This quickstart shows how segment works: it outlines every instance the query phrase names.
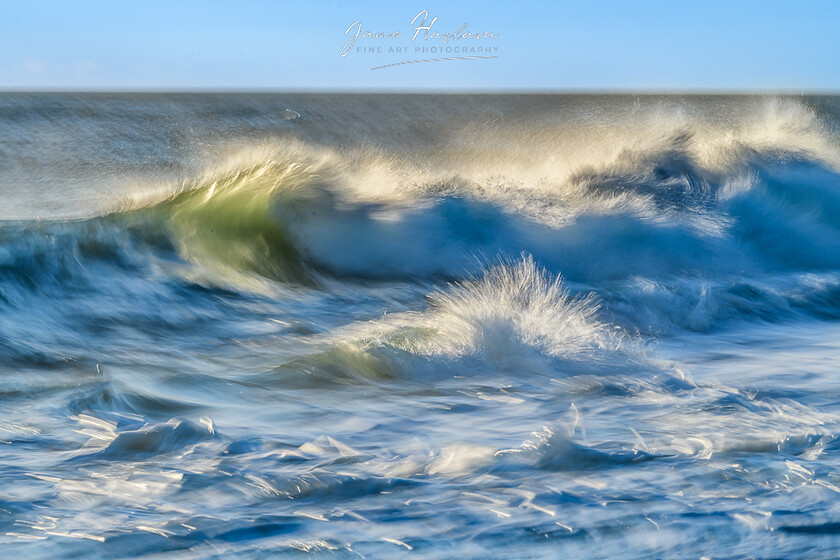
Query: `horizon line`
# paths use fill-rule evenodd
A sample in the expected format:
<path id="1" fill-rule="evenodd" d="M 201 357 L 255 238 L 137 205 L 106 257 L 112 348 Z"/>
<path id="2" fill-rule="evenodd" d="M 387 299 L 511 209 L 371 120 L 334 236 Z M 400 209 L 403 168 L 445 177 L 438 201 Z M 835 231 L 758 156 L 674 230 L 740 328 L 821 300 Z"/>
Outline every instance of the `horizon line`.
<path id="1" fill-rule="evenodd" d="M 475 89 L 454 89 L 450 90 L 417 88 L 413 89 L 395 88 L 285 88 L 257 87 L 253 88 L 177 87 L 172 88 L 142 87 L 65 88 L 61 87 L 32 88 L 26 87 L 0 88 L 0 94 L 169 94 L 394 94 L 417 95 L 610 95 L 697 95 L 716 96 L 733 95 L 756 96 L 840 96 L 840 89 L 802 89 L 798 88 L 736 89 L 712 88 L 708 89 L 670 88 L 547 88 L 519 89 L 511 88 Z"/>

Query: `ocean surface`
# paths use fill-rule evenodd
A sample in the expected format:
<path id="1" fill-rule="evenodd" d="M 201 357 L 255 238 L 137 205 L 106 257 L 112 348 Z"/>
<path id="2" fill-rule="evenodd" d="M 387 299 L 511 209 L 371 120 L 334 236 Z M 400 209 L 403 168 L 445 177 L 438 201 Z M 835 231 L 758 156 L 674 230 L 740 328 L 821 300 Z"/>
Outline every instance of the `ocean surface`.
<path id="1" fill-rule="evenodd" d="M 251 94 L 3 94 L 0 104 L 0 558 L 260 559 L 265 558 L 837 558 L 840 547 L 840 97 Z"/>

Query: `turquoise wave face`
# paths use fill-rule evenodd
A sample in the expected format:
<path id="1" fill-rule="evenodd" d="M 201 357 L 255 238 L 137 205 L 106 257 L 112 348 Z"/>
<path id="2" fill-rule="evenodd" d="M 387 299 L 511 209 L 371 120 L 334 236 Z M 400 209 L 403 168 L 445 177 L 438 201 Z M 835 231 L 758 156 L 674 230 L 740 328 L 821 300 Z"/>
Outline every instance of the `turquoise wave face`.
<path id="1" fill-rule="evenodd" d="M 25 557 L 273 557 L 284 554 L 383 557 L 670 557 L 701 549 L 709 556 L 807 556 L 836 546 L 838 406 L 836 320 L 840 312 L 840 176 L 836 98 L 487 96 L 0 95 L 0 326 L 0 544 Z"/>

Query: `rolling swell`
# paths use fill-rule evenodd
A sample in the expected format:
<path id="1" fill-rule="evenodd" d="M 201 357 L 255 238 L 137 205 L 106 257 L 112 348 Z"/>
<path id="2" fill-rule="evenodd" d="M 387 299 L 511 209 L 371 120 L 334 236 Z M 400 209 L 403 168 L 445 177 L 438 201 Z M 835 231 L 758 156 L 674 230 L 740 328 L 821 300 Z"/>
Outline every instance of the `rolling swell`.
<path id="1" fill-rule="evenodd" d="M 593 291 L 601 297 L 612 320 L 643 331 L 708 330 L 738 314 L 774 321 L 792 314 L 836 316 L 840 287 L 840 174 L 824 155 L 793 134 L 773 143 L 743 139 L 709 148 L 706 132 L 684 128 L 653 142 L 628 144 L 613 158 L 535 177 L 448 172 L 430 172 L 398 157 L 323 149 L 304 143 L 260 146 L 255 157 L 234 159 L 226 166 L 171 187 L 173 194 L 149 201 L 124 203 L 120 210 L 84 220 L 5 222 L 1 229 L 0 304 L 20 306 L 30 291 L 56 298 L 114 274 L 161 269 L 161 263 L 181 263 L 167 268 L 165 274 L 187 274 L 205 284 L 250 289 L 263 280 L 314 286 L 320 279 L 450 281 L 480 273 L 489 261 L 528 254 L 554 274 L 562 274 L 574 289 Z"/>

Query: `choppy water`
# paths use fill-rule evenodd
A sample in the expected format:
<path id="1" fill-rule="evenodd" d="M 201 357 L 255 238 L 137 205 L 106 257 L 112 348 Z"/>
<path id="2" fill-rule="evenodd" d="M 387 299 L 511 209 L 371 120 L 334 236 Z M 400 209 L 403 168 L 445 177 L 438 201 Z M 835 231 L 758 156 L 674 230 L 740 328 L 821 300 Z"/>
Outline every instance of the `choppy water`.
<path id="1" fill-rule="evenodd" d="M 0 556 L 19 558 L 268 558 L 292 556 L 467 558 L 834 558 L 840 546 L 840 98 L 311 95 L 132 95 L 2 94 L 0 109 Z"/>

